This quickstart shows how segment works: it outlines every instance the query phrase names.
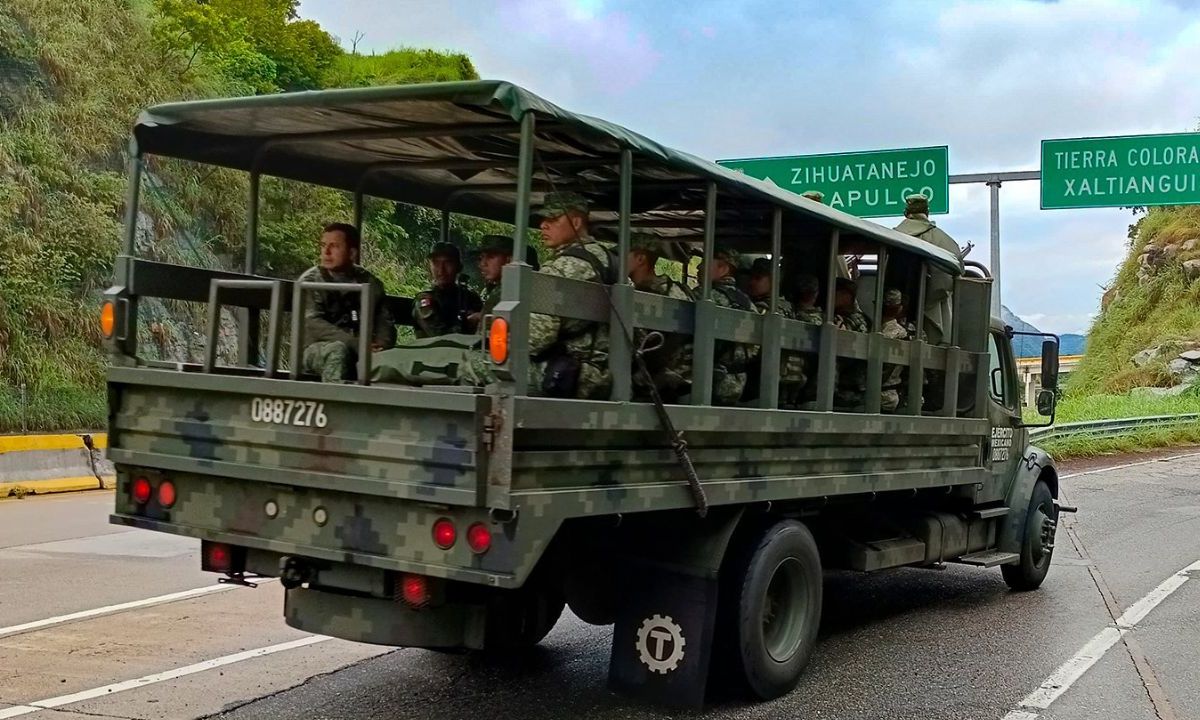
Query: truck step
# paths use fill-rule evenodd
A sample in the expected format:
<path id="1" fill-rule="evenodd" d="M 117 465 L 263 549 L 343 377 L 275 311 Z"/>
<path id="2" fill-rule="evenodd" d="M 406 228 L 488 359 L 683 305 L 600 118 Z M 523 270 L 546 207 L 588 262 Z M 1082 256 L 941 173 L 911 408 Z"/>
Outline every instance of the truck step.
<path id="1" fill-rule="evenodd" d="M 925 543 L 920 540 L 909 537 L 901 537 L 850 544 L 848 561 L 850 569 L 863 572 L 868 572 L 906 565 L 921 563 L 925 557 Z"/>
<path id="2" fill-rule="evenodd" d="M 1006 506 L 1001 506 L 997 507 L 976 509 L 972 511 L 975 516 L 981 519 L 987 519 L 1007 516 L 1009 513 L 1009 508 Z"/>
<path id="3" fill-rule="evenodd" d="M 1001 565 L 1012 564 L 1019 562 L 1020 558 L 1019 554 L 994 550 L 987 550 L 960 557 L 955 562 L 970 565 L 989 568 Z"/>

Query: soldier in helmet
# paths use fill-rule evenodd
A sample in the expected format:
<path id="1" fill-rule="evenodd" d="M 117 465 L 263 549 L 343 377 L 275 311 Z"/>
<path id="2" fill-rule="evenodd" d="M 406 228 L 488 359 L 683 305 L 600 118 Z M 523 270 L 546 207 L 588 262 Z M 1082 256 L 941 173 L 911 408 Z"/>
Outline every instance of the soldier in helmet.
<path id="1" fill-rule="evenodd" d="M 954 278 L 950 273 L 939 269 L 931 269 L 927 281 L 922 328 L 926 341 L 936 345 L 944 344 L 948 341 L 951 324 L 951 307 Z M 922 194 L 914 194 L 906 196 L 905 219 L 894 229 L 925 241 L 950 253 L 956 257 L 960 257 L 960 248 L 956 242 L 929 219 L 929 200 Z"/>
<path id="2" fill-rule="evenodd" d="M 837 362 L 837 380 L 835 394 L 835 404 L 847 408 L 856 408 L 862 404 L 866 382 L 866 368 L 865 361 L 840 357 Z M 863 333 L 870 332 L 870 323 L 859 307 L 856 300 L 857 284 L 852 280 L 837 277 L 835 289 L 835 324 L 842 329 Z"/>
<path id="3" fill-rule="evenodd" d="M 665 332 L 662 347 L 644 354 L 644 360 L 650 373 L 649 381 L 655 385 L 664 402 L 670 403 L 677 402 L 690 392 L 691 382 L 693 344 L 688 336 Z M 691 302 L 694 298 L 691 289 L 680 282 L 656 272 L 657 261 L 662 257 L 661 241 L 653 235 L 635 234 L 631 239 L 631 247 L 628 258 L 629 278 L 637 290 Z M 649 398 L 649 390 L 645 386 L 647 379 L 639 372 L 634 373 L 634 390 L 639 400 Z M 639 346 L 645 335 L 644 331 L 639 330 L 636 341 Z"/>
<path id="4" fill-rule="evenodd" d="M 747 383 L 747 371 L 758 355 L 759 347 L 727 341 L 717 341 L 714 348 L 713 403 L 719 405 L 735 405 L 741 398 Z M 719 247 L 714 250 L 712 267 L 701 267 L 701 272 L 708 272 L 711 283 L 711 299 L 716 305 L 755 312 L 753 301 L 737 286 L 735 274 L 741 256 L 732 248 Z"/>
<path id="5" fill-rule="evenodd" d="M 302 371 L 320 375 L 322 382 L 340 382 L 352 378 L 358 351 L 360 296 L 349 292 L 313 291 L 306 307 L 305 318 L 305 346 L 302 357 Z M 372 333 L 372 349 L 379 350 L 390 348 L 396 340 L 395 322 L 382 300 L 385 293 L 380 281 L 358 264 L 360 253 L 360 235 L 357 227 L 343 223 L 332 223 L 324 226 L 320 241 L 319 263 L 301 275 L 297 280 L 355 284 L 367 283 L 374 298 L 375 317 L 368 326 Z"/>
<path id="6" fill-rule="evenodd" d="M 797 302 L 793 307 L 794 318 L 801 321 L 819 325 L 824 323 L 824 312 L 818 305 L 820 289 L 820 284 L 816 276 L 809 274 L 802 274 L 796 280 L 796 294 Z"/>
<path id="7" fill-rule="evenodd" d="M 428 257 L 433 284 L 430 289 L 420 293 L 414 298 L 413 317 L 416 335 L 420 338 L 440 336 L 455 333 L 471 333 L 476 328 L 469 318 L 481 311 L 482 301 L 478 294 L 457 282 L 462 269 L 462 262 L 459 249 L 451 243 L 440 242 L 435 244 Z"/>

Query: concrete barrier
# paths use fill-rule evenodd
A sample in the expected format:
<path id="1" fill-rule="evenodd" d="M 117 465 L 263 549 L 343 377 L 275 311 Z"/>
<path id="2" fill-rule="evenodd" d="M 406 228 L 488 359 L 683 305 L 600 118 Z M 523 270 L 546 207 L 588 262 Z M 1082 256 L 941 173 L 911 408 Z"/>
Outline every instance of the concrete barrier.
<path id="1" fill-rule="evenodd" d="M 103 456 L 108 443 L 105 433 L 93 434 L 30 435 L 26 436 L 0 436 L 0 498 L 36 494 L 73 491 L 114 487 L 114 467 Z"/>

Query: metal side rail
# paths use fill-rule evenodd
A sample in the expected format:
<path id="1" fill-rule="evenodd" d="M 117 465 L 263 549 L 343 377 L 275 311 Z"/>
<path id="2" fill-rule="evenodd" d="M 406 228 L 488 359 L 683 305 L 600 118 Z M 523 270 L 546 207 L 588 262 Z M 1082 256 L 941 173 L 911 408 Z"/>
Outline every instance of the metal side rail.
<path id="1" fill-rule="evenodd" d="M 1114 437 L 1148 429 L 1168 428 L 1200 423 L 1200 413 L 1188 413 L 1186 414 L 1142 417 L 1068 423 L 1059 424 L 1051 427 L 1034 429 L 1030 433 L 1031 440 L 1038 442 L 1045 442 L 1080 436 L 1103 437 Z"/>

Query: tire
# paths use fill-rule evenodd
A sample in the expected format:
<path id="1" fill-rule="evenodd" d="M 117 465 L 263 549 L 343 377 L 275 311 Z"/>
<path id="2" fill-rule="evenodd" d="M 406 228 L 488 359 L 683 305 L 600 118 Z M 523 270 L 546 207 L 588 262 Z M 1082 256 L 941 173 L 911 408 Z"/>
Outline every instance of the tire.
<path id="1" fill-rule="evenodd" d="M 722 591 L 719 610 L 721 638 L 718 643 L 725 668 L 739 678 L 752 696 L 765 700 L 776 698 L 794 689 L 814 650 L 821 616 L 823 575 L 817 545 L 808 528 L 795 520 L 784 520 L 753 537 L 722 571 Z"/>
<path id="2" fill-rule="evenodd" d="M 561 593 L 545 589 L 526 588 L 518 591 L 507 591 L 489 603 L 486 620 L 485 652 L 514 650 L 530 648 L 538 644 L 553 628 L 560 617 L 565 606 L 565 601 Z"/>
<path id="3" fill-rule="evenodd" d="M 1031 494 L 1021 546 L 1019 563 L 1001 566 L 1003 578 L 1013 591 L 1028 591 L 1036 589 L 1041 585 L 1050 568 L 1053 551 L 1054 538 L 1057 527 L 1058 513 L 1048 485 L 1040 478 L 1035 484 Z"/>

